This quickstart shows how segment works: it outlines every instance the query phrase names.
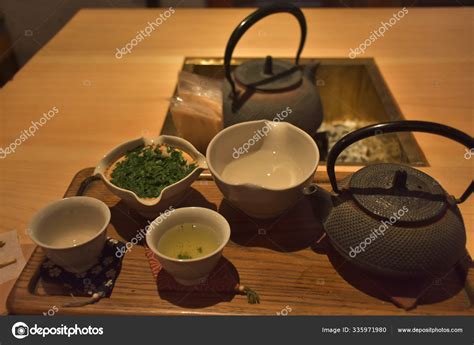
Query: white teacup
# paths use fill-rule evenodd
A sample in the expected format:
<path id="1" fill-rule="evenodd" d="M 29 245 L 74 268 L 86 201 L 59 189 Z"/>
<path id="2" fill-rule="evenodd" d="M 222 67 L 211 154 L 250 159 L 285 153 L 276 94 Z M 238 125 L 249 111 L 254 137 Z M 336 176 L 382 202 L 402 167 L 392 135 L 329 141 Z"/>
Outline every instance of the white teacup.
<path id="1" fill-rule="evenodd" d="M 78 273 L 86 271 L 97 263 L 100 256 L 106 240 L 106 230 L 111 218 L 110 209 L 101 201 L 94 198 L 82 196 L 77 196 L 59 200 L 48 205 L 36 213 L 32 219 L 28 228 L 28 234 L 33 241 L 44 250 L 47 257 L 69 272 Z"/>
<path id="2" fill-rule="evenodd" d="M 148 246 L 156 255 L 160 263 L 166 271 L 172 275 L 177 282 L 183 285 L 194 285 L 205 282 L 208 276 L 215 267 L 221 258 L 223 249 L 230 239 L 230 225 L 222 215 L 210 209 L 198 207 L 186 207 L 173 210 L 169 215 L 165 213 L 153 221 L 146 234 L 146 242 Z M 167 231 L 176 226 L 185 223 L 198 223 L 209 227 L 214 230 L 218 243 L 218 247 L 212 252 L 205 256 L 199 258 L 183 260 L 167 256 L 162 253 L 158 250 L 158 244 L 161 238 Z"/>

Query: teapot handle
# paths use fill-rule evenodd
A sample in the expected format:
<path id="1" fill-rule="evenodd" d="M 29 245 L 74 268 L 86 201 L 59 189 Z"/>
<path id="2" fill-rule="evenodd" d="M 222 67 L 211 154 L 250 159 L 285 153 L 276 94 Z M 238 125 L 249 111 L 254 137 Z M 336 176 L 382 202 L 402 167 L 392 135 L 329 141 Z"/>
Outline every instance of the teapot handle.
<path id="1" fill-rule="evenodd" d="M 301 31 L 301 37 L 299 46 L 295 60 L 295 64 L 298 65 L 299 59 L 304 46 L 307 32 L 307 27 L 305 18 L 303 13 L 298 7 L 293 5 L 290 3 L 281 3 L 262 7 L 258 9 L 243 20 L 234 30 L 228 42 L 225 50 L 224 61 L 225 75 L 231 86 L 233 94 L 235 94 L 235 83 L 232 77 L 231 70 L 231 60 L 234 49 L 240 39 L 251 26 L 261 19 L 272 14 L 279 13 L 289 13 L 296 17 L 300 25 Z"/>
<path id="2" fill-rule="evenodd" d="M 451 127 L 437 123 L 422 121 L 394 121 L 370 125 L 356 130 L 346 135 L 342 138 L 334 145 L 329 153 L 327 161 L 327 171 L 333 191 L 339 194 L 341 192 L 337 184 L 335 173 L 335 162 L 340 153 L 348 146 L 360 140 L 376 135 L 397 132 L 412 132 L 410 131 L 430 133 L 444 136 L 464 145 L 470 152 L 474 147 L 474 138 L 463 132 Z M 472 181 L 461 197 L 455 200 L 458 204 L 464 202 L 472 193 L 474 189 L 474 181 Z"/>

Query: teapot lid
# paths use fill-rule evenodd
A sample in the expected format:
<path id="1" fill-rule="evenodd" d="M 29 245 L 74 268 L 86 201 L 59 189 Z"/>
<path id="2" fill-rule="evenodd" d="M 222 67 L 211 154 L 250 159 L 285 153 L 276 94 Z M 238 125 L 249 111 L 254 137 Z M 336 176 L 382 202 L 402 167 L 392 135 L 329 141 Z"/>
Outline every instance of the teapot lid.
<path id="1" fill-rule="evenodd" d="M 234 73 L 236 80 L 241 84 L 258 90 L 267 91 L 280 91 L 287 90 L 299 85 L 302 80 L 302 72 L 300 67 L 284 60 L 274 59 L 270 56 L 268 56 L 264 59 L 253 59 L 242 64 L 237 67 Z"/>
<path id="2" fill-rule="evenodd" d="M 414 168 L 398 164 L 384 163 L 380 164 L 369 165 L 353 174 L 349 183 L 349 189 L 356 202 L 366 211 L 379 217 L 387 219 L 394 217 L 399 221 L 408 223 L 429 221 L 443 214 L 448 204 L 446 192 L 432 177 Z"/>

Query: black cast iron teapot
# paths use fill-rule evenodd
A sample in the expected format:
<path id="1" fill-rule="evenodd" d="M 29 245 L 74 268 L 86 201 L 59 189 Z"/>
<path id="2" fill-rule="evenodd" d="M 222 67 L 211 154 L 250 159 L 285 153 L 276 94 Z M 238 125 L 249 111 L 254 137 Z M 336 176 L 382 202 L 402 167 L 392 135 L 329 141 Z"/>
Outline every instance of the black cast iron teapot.
<path id="1" fill-rule="evenodd" d="M 318 64 L 313 64 L 303 67 L 299 65 L 299 58 L 305 43 L 307 27 L 305 17 L 299 8 L 291 4 L 274 4 L 259 9 L 251 14 L 240 23 L 233 32 L 229 40 L 225 51 L 224 62 L 226 80 L 223 87 L 223 103 L 224 125 L 226 127 L 240 122 L 265 119 L 290 122 L 313 136 L 321 124 L 323 117 L 322 107 L 319 95 L 315 85 L 315 74 Z M 232 54 L 236 45 L 245 32 L 254 24 L 261 19 L 269 15 L 283 12 L 291 13 L 298 20 L 301 30 L 301 38 L 294 64 L 268 56 L 264 59 L 253 59 L 238 66 L 232 74 L 231 67 Z"/>
<path id="2" fill-rule="evenodd" d="M 446 274 L 454 268 L 466 255 L 466 235 L 464 223 L 459 209 L 457 205 L 465 201 L 473 192 L 474 184 L 473 180 L 459 199 L 448 194 L 432 177 L 412 167 L 399 164 L 385 163 L 368 165 L 338 183 L 335 174 L 335 163 L 338 156 L 346 147 L 362 139 L 383 133 L 415 131 L 441 135 L 463 144 L 468 149 L 474 148 L 474 138 L 456 129 L 436 123 L 420 121 L 398 121 L 371 125 L 348 134 L 336 143 L 329 153 L 327 163 L 327 171 L 333 189 L 336 194 L 332 196 L 332 206 L 324 222 L 325 231 L 334 248 L 344 257 L 360 267 L 375 273 L 401 278 L 426 276 L 435 277 Z"/>

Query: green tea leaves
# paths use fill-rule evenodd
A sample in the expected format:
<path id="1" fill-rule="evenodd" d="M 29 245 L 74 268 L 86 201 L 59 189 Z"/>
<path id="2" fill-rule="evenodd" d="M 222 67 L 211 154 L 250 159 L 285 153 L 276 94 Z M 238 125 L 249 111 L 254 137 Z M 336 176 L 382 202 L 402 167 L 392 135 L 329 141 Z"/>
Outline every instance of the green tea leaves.
<path id="1" fill-rule="evenodd" d="M 197 167 L 195 164 L 188 164 L 181 152 L 170 146 L 166 146 L 167 155 L 162 153 L 159 147 L 145 146 L 141 146 L 126 153 L 125 159 L 117 163 L 111 175 L 111 182 L 119 187 L 133 191 L 141 198 L 154 198 L 159 197 L 164 188 L 184 178 Z"/>

